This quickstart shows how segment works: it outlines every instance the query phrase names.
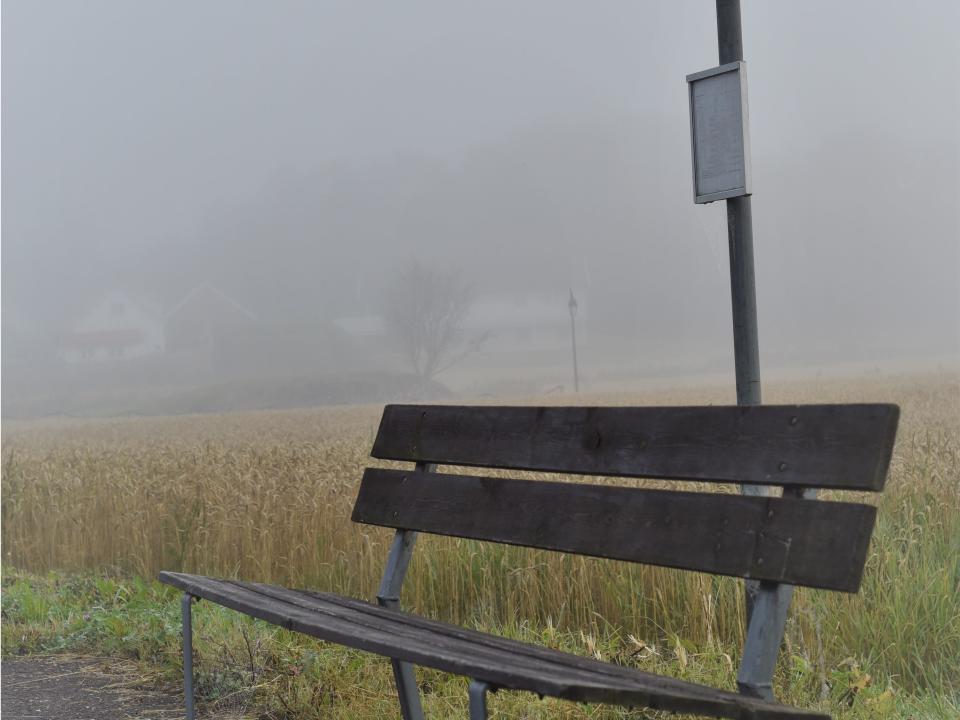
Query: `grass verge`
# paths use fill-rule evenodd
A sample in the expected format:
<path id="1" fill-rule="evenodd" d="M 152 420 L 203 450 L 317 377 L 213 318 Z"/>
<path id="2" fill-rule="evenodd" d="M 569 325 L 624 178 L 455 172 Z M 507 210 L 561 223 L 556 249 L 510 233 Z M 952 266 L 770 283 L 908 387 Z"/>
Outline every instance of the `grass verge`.
<path id="1" fill-rule="evenodd" d="M 195 609 L 195 637 L 198 697 L 204 710 L 228 710 L 247 717 L 273 720 L 394 717 L 397 712 L 391 672 L 385 659 L 298 635 L 202 601 Z M 4 568 L 2 648 L 4 657 L 42 653 L 89 653 L 134 659 L 144 676 L 175 689 L 181 682 L 179 594 L 175 590 L 141 578 L 106 574 L 35 574 Z M 786 648 L 775 679 L 779 698 L 786 702 L 827 711 L 842 720 L 901 718 L 930 720 L 960 716 L 960 704 L 946 695 L 903 692 L 889 679 L 875 679 L 867 660 L 851 657 L 829 668 L 816 668 L 806 657 Z M 715 642 L 701 647 L 675 635 L 641 639 L 610 627 L 596 635 L 560 631 L 553 627 L 524 624 L 484 629 L 519 639 L 719 687 L 734 688 L 736 649 Z M 666 714 L 596 706 L 583 706 L 518 692 L 501 692 L 491 698 L 492 717 L 529 718 L 663 718 Z M 466 717 L 466 679 L 418 668 L 427 717 Z"/>

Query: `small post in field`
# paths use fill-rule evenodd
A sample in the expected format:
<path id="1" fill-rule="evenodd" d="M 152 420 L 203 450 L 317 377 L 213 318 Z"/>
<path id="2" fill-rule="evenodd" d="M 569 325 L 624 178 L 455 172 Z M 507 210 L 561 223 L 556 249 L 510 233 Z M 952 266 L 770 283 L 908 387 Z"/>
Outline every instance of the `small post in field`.
<path id="1" fill-rule="evenodd" d="M 578 305 L 571 287 L 568 305 L 570 315 L 571 327 L 572 353 L 574 388 L 575 392 L 579 393 L 579 385 L 578 368 L 577 353 L 576 332 L 575 319 L 578 309 Z"/>

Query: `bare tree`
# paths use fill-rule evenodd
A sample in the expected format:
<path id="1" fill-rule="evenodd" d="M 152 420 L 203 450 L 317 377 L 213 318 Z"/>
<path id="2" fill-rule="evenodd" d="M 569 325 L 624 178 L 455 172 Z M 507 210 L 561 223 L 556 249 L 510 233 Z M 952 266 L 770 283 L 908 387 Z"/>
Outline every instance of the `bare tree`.
<path id="1" fill-rule="evenodd" d="M 466 316 L 473 304 L 474 296 L 471 286 L 464 280 L 459 272 L 441 270 L 415 262 L 394 277 L 384 296 L 383 315 L 387 330 L 410 363 L 415 373 L 423 380 L 428 380 L 452 366 L 477 349 L 486 338 L 486 333 L 469 338 L 463 326 Z"/>

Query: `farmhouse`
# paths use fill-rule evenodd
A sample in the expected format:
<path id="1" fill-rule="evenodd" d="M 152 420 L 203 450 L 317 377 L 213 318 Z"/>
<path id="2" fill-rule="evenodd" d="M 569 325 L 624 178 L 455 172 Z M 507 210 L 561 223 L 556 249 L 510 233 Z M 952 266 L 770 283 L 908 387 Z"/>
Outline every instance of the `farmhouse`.
<path id="1" fill-rule="evenodd" d="M 122 291 L 113 291 L 100 298 L 61 339 L 61 353 L 65 362 L 75 364 L 108 362 L 122 358 L 134 358 L 163 352 L 165 348 L 164 318 L 161 309 L 148 301 Z"/>
<path id="2" fill-rule="evenodd" d="M 226 338 L 248 330 L 256 323 L 257 317 L 238 302 L 210 283 L 201 283 L 191 290 L 166 316 L 167 348 L 171 351 L 193 351 L 210 349 Z"/>

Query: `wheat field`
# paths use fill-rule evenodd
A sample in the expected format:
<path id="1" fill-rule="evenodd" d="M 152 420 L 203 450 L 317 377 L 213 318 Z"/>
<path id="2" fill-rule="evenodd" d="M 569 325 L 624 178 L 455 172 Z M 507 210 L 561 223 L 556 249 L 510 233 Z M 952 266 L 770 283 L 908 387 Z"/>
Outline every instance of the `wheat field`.
<path id="1" fill-rule="evenodd" d="M 353 524 L 349 519 L 359 480 L 376 430 L 380 407 L 367 406 L 223 415 L 4 423 L 2 549 L 4 566 L 32 572 L 97 570 L 148 578 L 169 569 L 310 587 L 370 598 L 376 589 L 391 532 Z M 897 402 L 902 410 L 897 442 L 860 595 L 799 590 L 790 616 L 781 675 L 790 676 L 792 661 L 808 669 L 797 697 L 815 697 L 837 667 L 868 667 L 874 682 L 902 693 L 932 693 L 955 698 L 960 691 L 960 389 L 957 374 L 938 374 L 788 383 L 765 387 L 765 402 Z M 588 651 L 595 642 L 620 641 L 672 647 L 685 658 L 711 649 L 727 660 L 743 639 L 741 584 L 731 579 L 453 539 L 422 536 L 404 590 L 404 606 L 439 619 L 500 631 L 579 633 Z M 578 404 L 697 404 L 733 402 L 730 390 L 700 389 L 575 397 Z M 557 405 L 574 399 L 552 397 L 548 401 Z"/>

